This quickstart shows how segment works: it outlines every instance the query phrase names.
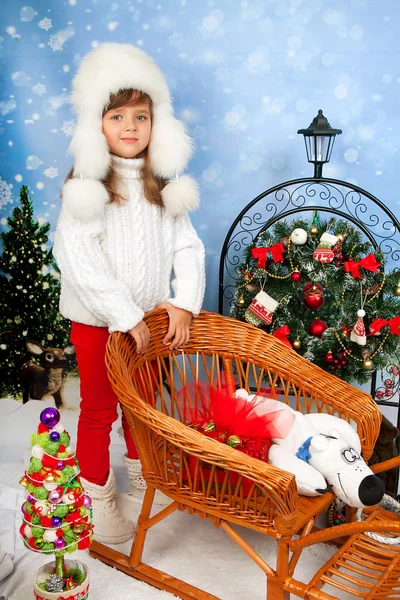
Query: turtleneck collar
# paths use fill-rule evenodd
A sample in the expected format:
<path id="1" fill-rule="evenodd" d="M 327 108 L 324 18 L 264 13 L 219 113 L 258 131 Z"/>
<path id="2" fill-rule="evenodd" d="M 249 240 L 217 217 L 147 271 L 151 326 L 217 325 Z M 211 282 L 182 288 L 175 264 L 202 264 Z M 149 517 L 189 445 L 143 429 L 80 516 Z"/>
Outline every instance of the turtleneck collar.
<path id="1" fill-rule="evenodd" d="M 144 164 L 144 158 L 125 158 L 114 155 L 111 156 L 112 167 L 119 177 L 127 179 L 136 179 L 142 177 L 142 171 Z"/>

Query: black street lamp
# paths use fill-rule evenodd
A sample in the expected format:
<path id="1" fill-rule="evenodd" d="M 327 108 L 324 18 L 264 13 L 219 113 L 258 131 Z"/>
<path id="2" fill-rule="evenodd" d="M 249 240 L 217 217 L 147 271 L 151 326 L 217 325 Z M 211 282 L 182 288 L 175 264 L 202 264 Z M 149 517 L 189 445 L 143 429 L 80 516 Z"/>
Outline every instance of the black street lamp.
<path id="1" fill-rule="evenodd" d="M 314 178 L 322 179 L 322 168 L 323 164 L 329 162 L 336 135 L 341 134 L 342 130 L 332 128 L 327 120 L 324 116 L 322 110 L 319 110 L 317 115 L 307 129 L 299 129 L 297 134 L 302 134 L 304 137 L 308 161 L 314 164 Z"/>

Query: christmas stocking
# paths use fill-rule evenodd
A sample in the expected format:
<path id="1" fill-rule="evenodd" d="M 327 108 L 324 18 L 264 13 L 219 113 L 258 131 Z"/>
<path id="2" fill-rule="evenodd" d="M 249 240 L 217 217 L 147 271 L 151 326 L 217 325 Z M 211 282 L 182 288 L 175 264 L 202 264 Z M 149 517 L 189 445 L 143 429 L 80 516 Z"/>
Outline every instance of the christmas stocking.
<path id="1" fill-rule="evenodd" d="M 318 247 L 313 251 L 313 257 L 317 260 L 322 263 L 329 263 L 333 260 L 335 256 L 334 252 L 331 248 L 338 242 L 338 238 L 334 235 L 326 232 L 321 236 Z"/>
<path id="2" fill-rule="evenodd" d="M 272 321 L 274 312 L 279 303 L 262 290 L 255 297 L 247 309 L 245 314 L 245 318 L 247 322 L 253 325 L 258 326 L 263 323 L 269 325 Z"/>

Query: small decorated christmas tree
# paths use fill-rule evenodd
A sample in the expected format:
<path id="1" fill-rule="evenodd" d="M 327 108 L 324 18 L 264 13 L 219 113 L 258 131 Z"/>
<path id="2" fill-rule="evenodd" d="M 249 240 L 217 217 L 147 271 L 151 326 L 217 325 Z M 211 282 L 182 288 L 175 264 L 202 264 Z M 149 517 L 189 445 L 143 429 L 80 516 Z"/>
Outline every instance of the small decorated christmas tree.
<path id="1" fill-rule="evenodd" d="M 26 546 L 36 552 L 55 555 L 56 562 L 54 568 L 47 568 L 39 570 L 36 582 L 35 592 L 42 590 L 46 593 L 42 598 L 50 598 L 49 593 L 58 593 L 70 590 L 76 591 L 83 585 L 88 586 L 88 577 L 86 568 L 72 568 L 64 562 L 64 554 L 89 547 L 92 533 L 91 514 L 91 498 L 85 494 L 79 479 L 79 467 L 70 445 L 70 438 L 60 421 L 60 415 L 57 409 L 49 407 L 43 410 L 40 416 L 40 423 L 37 430 L 31 437 L 32 446 L 30 464 L 19 484 L 27 489 L 27 497 L 22 505 L 23 521 L 20 532 Z M 87 591 L 81 598 L 87 598 Z"/>
<path id="2" fill-rule="evenodd" d="M 60 284 L 56 267 L 48 241 L 49 223 L 40 224 L 34 217 L 33 205 L 29 197 L 29 189 L 22 185 L 20 192 L 20 205 L 15 207 L 7 221 L 9 229 L 1 234 L 2 253 L 0 257 L 0 368 L 2 375 L 0 381 L 0 396 L 10 395 L 18 397 L 21 393 L 16 366 L 26 353 L 26 340 L 33 340 L 44 347 L 65 347 L 69 339 L 70 323 L 60 315 L 58 309 L 60 289 Z"/>
<path id="3" fill-rule="evenodd" d="M 301 355 L 323 369 L 346 381 L 362 383 L 368 382 L 374 371 L 397 363 L 400 350 L 400 276 L 397 268 L 391 271 L 385 269 L 385 256 L 380 248 L 374 248 L 358 229 L 345 220 L 335 219 L 321 220 L 316 212 L 311 221 L 301 218 L 276 222 L 270 231 L 264 231 L 245 248 L 242 262 L 238 267 L 239 278 L 236 283 L 236 295 L 231 307 L 231 315 L 261 328 L 295 349 Z"/>

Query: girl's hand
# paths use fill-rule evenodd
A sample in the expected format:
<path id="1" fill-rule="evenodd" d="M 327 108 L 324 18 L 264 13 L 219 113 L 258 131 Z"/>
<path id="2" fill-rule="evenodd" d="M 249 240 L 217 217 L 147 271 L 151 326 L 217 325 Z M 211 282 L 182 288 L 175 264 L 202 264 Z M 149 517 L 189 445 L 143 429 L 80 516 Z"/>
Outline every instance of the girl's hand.
<path id="1" fill-rule="evenodd" d="M 145 321 L 141 321 L 128 332 L 134 339 L 136 343 L 138 353 L 143 353 L 146 351 L 148 344 L 150 340 L 150 332 L 147 326 L 144 322 Z"/>
<path id="2" fill-rule="evenodd" d="M 170 349 L 174 349 L 182 347 L 190 340 L 190 327 L 193 316 L 192 313 L 186 310 L 178 308 L 168 302 L 164 302 L 156 308 L 164 308 L 167 312 L 169 316 L 169 329 L 163 341 L 164 345 L 170 345 Z"/>

